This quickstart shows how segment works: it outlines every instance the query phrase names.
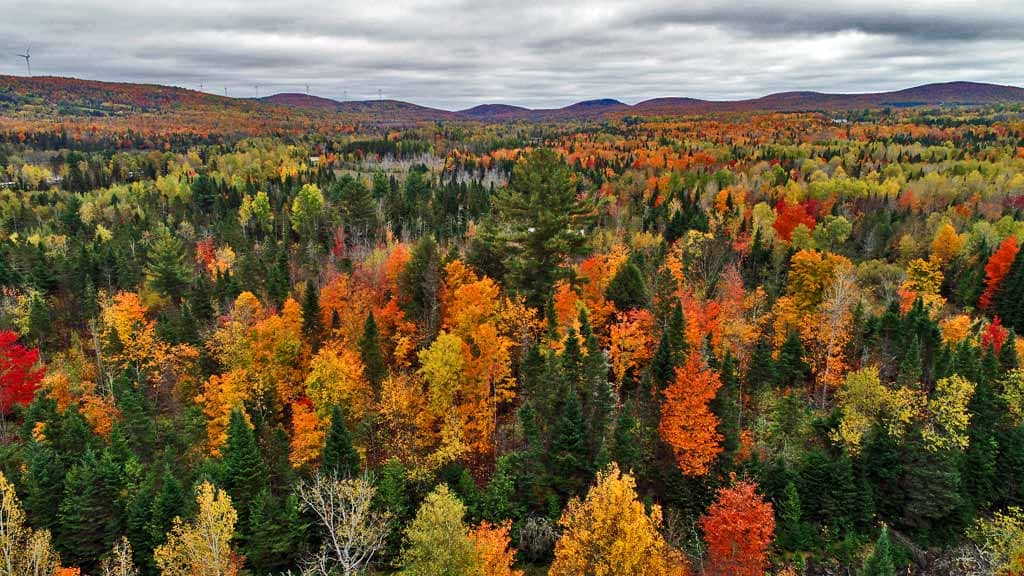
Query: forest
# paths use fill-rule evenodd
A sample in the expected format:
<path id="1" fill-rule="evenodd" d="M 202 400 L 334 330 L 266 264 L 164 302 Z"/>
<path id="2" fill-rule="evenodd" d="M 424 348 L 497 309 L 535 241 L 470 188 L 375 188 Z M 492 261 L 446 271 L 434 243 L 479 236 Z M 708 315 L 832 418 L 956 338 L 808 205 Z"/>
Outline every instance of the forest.
<path id="1" fill-rule="evenodd" d="M 237 575 L 578 576 L 1024 575 L 1024 141 L 1024 109 L 1019 105 L 917 107 L 831 112 L 753 112 L 538 122 L 407 121 L 395 126 L 328 113 L 192 109 L 146 97 L 143 109 L 101 116 L 10 99 L 0 129 L 0 576 L 233 576 Z"/>

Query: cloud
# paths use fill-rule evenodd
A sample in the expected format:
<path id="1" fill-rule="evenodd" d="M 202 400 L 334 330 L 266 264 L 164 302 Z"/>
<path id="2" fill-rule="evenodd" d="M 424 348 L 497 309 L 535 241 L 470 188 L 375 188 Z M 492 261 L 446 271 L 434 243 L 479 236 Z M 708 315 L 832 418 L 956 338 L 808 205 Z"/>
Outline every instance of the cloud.
<path id="1" fill-rule="evenodd" d="M 385 96 L 453 110 L 491 101 L 537 107 L 561 106 L 583 99 L 610 97 L 632 102 L 659 96 L 686 96 L 716 99 L 753 97 L 781 90 L 870 91 L 902 88 L 917 83 L 964 80 L 1024 85 L 1024 71 L 1017 64 L 1024 56 L 1024 2 L 939 0 L 802 2 L 775 0 L 708 2 L 602 0 L 584 3 L 565 0 L 502 2 L 488 0 L 287 2 L 272 0 L 218 0 L 163 2 L 116 0 L 0 0 L 0 49 L 12 54 L 0 59 L 0 74 L 22 74 L 24 63 L 12 55 L 32 44 L 34 73 L 109 80 L 165 83 L 245 96 L 282 91 L 302 91 L 307 83 L 313 93 L 334 98 L 376 98 L 379 89 Z"/>

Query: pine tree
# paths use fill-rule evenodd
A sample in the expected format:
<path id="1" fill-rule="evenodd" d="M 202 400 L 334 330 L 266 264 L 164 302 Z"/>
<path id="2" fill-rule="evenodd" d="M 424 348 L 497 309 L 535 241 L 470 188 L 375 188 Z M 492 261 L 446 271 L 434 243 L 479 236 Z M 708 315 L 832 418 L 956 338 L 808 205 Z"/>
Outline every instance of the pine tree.
<path id="1" fill-rule="evenodd" d="M 530 306 L 539 307 L 549 298 L 554 282 L 570 273 L 565 264 L 568 257 L 582 253 L 587 241 L 586 231 L 593 216 L 592 202 L 580 200 L 571 169 L 563 163 L 561 156 L 551 149 L 539 148 L 528 154 L 516 164 L 507 188 L 500 190 L 493 199 L 493 213 L 503 225 L 497 228 L 499 250 L 511 264 L 508 279 L 509 286 L 525 295 Z"/>
<path id="2" fill-rule="evenodd" d="M 367 316 L 359 343 L 359 348 L 362 361 L 364 365 L 364 373 L 375 390 L 379 390 L 380 385 L 387 375 L 387 367 L 380 346 L 378 329 L 372 310 Z"/>
<path id="3" fill-rule="evenodd" d="M 187 496 L 183 487 L 168 465 L 166 466 L 161 482 L 160 489 L 151 503 L 149 517 L 146 527 L 148 534 L 148 541 L 144 547 L 139 545 L 143 543 L 134 543 L 135 549 L 140 553 L 148 550 L 150 551 L 165 542 L 166 534 L 173 528 L 173 521 L 175 517 L 184 516 L 190 505 L 190 500 Z M 146 502 L 140 502 L 143 506 Z"/>
<path id="4" fill-rule="evenodd" d="M 222 457 L 225 473 L 225 487 L 240 518 L 240 526 L 248 526 L 250 508 L 253 500 L 268 484 L 268 472 L 252 429 L 240 409 L 235 408 L 231 414 L 227 432 L 227 440 L 222 450 Z"/>
<path id="5" fill-rule="evenodd" d="M 346 424 L 343 410 L 337 406 L 332 407 L 330 428 L 327 435 L 322 455 L 322 470 L 327 473 L 342 476 L 350 476 L 357 475 L 361 468 L 360 456 L 353 446 L 351 436 Z"/>
<path id="6" fill-rule="evenodd" d="M 649 372 L 650 378 L 655 387 L 655 391 L 659 394 L 674 380 L 675 374 L 675 369 L 674 354 L 670 344 L 667 330 L 662 333 L 658 347 L 653 357 L 649 366 Z"/>
<path id="7" fill-rule="evenodd" d="M 891 551 L 891 547 L 887 527 L 883 526 L 879 537 L 870 556 L 865 560 L 864 564 L 858 574 L 858 576 L 896 576 L 896 570 Z"/>
<path id="8" fill-rule="evenodd" d="M 289 293 L 291 286 L 291 279 L 288 254 L 288 249 L 286 243 L 280 242 L 272 252 L 274 260 L 270 265 L 265 284 L 269 302 L 277 307 L 282 306 Z"/>

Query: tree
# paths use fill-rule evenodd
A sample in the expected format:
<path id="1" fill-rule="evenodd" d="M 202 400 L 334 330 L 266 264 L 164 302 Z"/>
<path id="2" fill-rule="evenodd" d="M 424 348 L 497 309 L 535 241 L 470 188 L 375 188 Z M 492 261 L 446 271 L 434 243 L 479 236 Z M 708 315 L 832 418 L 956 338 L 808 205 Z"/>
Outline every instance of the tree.
<path id="1" fill-rule="evenodd" d="M 523 576 L 523 571 L 512 569 L 515 555 L 515 550 L 510 547 L 509 533 L 511 528 L 511 521 L 506 521 L 501 524 L 495 525 L 485 521 L 471 530 L 469 536 L 474 546 L 478 562 L 478 568 L 477 573 L 481 576 Z"/>
<path id="2" fill-rule="evenodd" d="M 710 465 L 722 450 L 722 436 L 718 431 L 719 421 L 708 405 L 715 398 L 721 382 L 718 374 L 705 366 L 698 353 L 691 353 L 683 366 L 677 369 L 675 381 L 664 392 L 665 399 L 661 407 L 661 416 L 658 430 L 662 440 L 671 447 L 679 468 L 688 476 L 699 476 L 707 473 Z"/>
<path id="3" fill-rule="evenodd" d="M 39 385 L 45 374 L 45 369 L 38 366 L 39 353 L 38 349 L 30 349 L 17 343 L 18 335 L 12 331 L 0 331 L 0 438 L 6 439 L 5 418 L 14 406 L 27 406 L 32 400 Z"/>
<path id="4" fill-rule="evenodd" d="M 1006 275 L 1004 276 L 994 297 L 993 311 L 1010 327 L 1019 332 L 1024 332 L 1024 255 L 1019 251 Z"/>
<path id="5" fill-rule="evenodd" d="M 306 283 L 303 295 L 302 310 L 302 333 L 311 344 L 314 350 L 318 347 L 323 331 L 323 325 L 321 317 L 321 309 L 319 301 L 319 290 L 316 284 L 312 279 L 308 279 Z"/>
<path id="6" fill-rule="evenodd" d="M 364 365 L 366 377 L 375 390 L 379 390 L 380 384 L 387 375 L 387 367 L 380 347 L 378 327 L 372 311 L 366 316 L 362 335 L 359 342 L 360 355 Z"/>
<path id="7" fill-rule="evenodd" d="M 154 560 L 162 576 L 236 576 L 241 566 L 241 559 L 231 552 L 230 542 L 233 536 L 238 515 L 232 506 L 230 496 L 205 481 L 196 491 L 197 517 L 189 522 L 183 522 L 180 517 L 175 518 L 173 529 L 168 535 L 166 543 L 156 548 L 154 552 Z"/>
<path id="8" fill-rule="evenodd" d="M 985 266 L 985 288 L 979 300 L 979 306 L 983 309 L 990 309 L 995 301 L 995 298 L 999 291 L 1004 278 L 1010 270 L 1019 252 L 1019 244 L 1013 235 L 1007 237 L 990 257 Z"/>
<path id="9" fill-rule="evenodd" d="M 372 505 L 377 491 L 367 478 L 344 478 L 318 473 L 309 481 L 300 483 L 297 491 L 306 508 L 317 518 L 322 534 L 322 545 L 318 552 L 304 561 L 308 571 L 323 576 L 330 576 L 338 571 L 345 576 L 352 576 L 362 573 L 371 563 L 375 554 L 385 547 L 393 515 L 387 511 L 376 511 Z"/>
<path id="10" fill-rule="evenodd" d="M 316 184 L 304 184 L 294 198 L 291 208 L 291 226 L 297 232 L 304 243 L 316 242 L 319 234 L 321 213 L 324 205 L 324 198 Z"/>
<path id="11" fill-rule="evenodd" d="M 439 295 L 442 277 L 442 267 L 437 244 L 431 236 L 423 236 L 413 248 L 410 260 L 399 275 L 399 291 L 403 298 L 401 302 L 409 318 L 420 325 L 423 329 L 425 339 L 428 343 L 435 337 L 440 327 L 440 306 Z"/>
<path id="12" fill-rule="evenodd" d="M 148 262 L 146 270 L 147 284 L 155 291 L 166 296 L 177 304 L 181 302 L 183 296 L 191 283 L 193 270 L 185 261 L 185 252 L 181 241 L 167 230 L 163 229 L 148 252 Z"/>
<path id="13" fill-rule="evenodd" d="M 226 444 L 222 451 L 225 473 L 225 487 L 233 502 L 243 526 L 248 526 L 251 502 L 267 484 L 268 473 L 253 431 L 242 412 L 237 408 L 232 411 Z"/>
<path id="14" fill-rule="evenodd" d="M 586 436 L 586 429 L 578 396 L 576 390 L 566 387 L 567 391 L 559 411 L 559 415 L 553 430 L 550 449 L 550 454 L 554 475 L 564 496 L 575 495 L 585 484 L 590 471 L 589 447 Z"/>
<path id="15" fill-rule="evenodd" d="M 563 531 L 555 547 L 555 558 L 548 572 L 549 576 L 575 576 L 583 574 L 599 576 L 678 576 L 690 573 L 681 553 L 670 546 L 659 532 L 662 523 L 661 508 L 654 505 L 649 514 L 637 497 L 633 475 L 621 474 L 616 464 L 612 464 L 607 470 L 598 474 L 597 481 L 582 503 L 577 497 L 570 501 L 558 522 Z"/>
<path id="16" fill-rule="evenodd" d="M 862 567 L 858 572 L 858 576 L 896 576 L 896 570 L 891 553 L 888 527 L 883 525 L 880 536 L 876 542 L 871 554 L 865 561 Z"/>
<path id="17" fill-rule="evenodd" d="M 407 545 L 401 556 L 402 574 L 409 576 L 427 576 L 472 574 L 477 565 L 476 547 L 469 536 L 468 529 L 464 522 L 465 507 L 449 490 L 446 485 L 441 484 L 426 496 L 415 517 L 406 529 L 405 534 Z"/>
<path id="18" fill-rule="evenodd" d="M 122 537 L 113 547 L 110 553 L 103 558 L 100 564 L 99 576 L 139 576 L 139 571 L 134 564 L 132 547 L 127 538 Z"/>
<path id="19" fill-rule="evenodd" d="M 639 268 L 632 262 L 628 261 L 620 267 L 608 286 L 606 290 L 606 297 L 615 304 L 616 308 L 623 311 L 641 307 L 646 305 L 648 297 L 642 274 Z"/>
<path id="20" fill-rule="evenodd" d="M 0 471 L 0 576 L 52 576 L 60 565 L 59 557 L 50 544 L 50 534 L 48 530 L 31 530 L 25 523 L 25 516 L 13 486 Z"/>
<path id="21" fill-rule="evenodd" d="M 344 346 L 339 342 L 330 342 L 320 350 L 310 363 L 310 371 L 305 380 L 306 394 L 313 402 L 318 415 L 324 416 L 330 412 L 332 406 L 341 406 L 345 408 L 347 417 L 355 421 L 361 420 L 373 402 L 373 391 L 365 377 L 363 365 L 359 353 Z"/>
<path id="22" fill-rule="evenodd" d="M 555 281 L 567 275 L 566 257 L 580 254 L 586 243 L 586 231 L 594 209 L 590 202 L 580 200 L 577 195 L 577 186 L 571 170 L 553 149 L 539 148 L 526 155 L 517 162 L 508 186 L 497 193 L 493 201 L 495 217 L 504 225 L 499 230 L 498 242 L 510 265 L 509 284 L 525 295 L 529 304 L 539 309 L 547 300 Z"/>
<path id="23" fill-rule="evenodd" d="M 362 467 L 359 454 L 352 445 L 352 440 L 344 416 L 344 411 L 336 404 L 332 408 L 330 426 L 323 449 L 321 469 L 323 473 L 332 476 L 343 477 L 356 475 Z"/>
<path id="24" fill-rule="evenodd" d="M 767 565 L 769 548 L 775 527 L 773 506 L 756 493 L 756 486 L 749 482 L 738 482 L 732 486 L 720 489 L 714 502 L 699 522 L 708 546 L 708 574 L 727 576 L 762 576 Z"/>

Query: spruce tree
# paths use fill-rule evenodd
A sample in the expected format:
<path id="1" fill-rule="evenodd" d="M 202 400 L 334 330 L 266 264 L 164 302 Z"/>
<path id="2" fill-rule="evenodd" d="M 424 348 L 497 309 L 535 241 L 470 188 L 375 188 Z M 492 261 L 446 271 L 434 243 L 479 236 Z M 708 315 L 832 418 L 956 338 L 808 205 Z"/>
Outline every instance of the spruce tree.
<path id="1" fill-rule="evenodd" d="M 1024 250 L 1020 250 L 1017 254 L 1008 272 L 1004 277 L 996 294 L 994 304 L 994 313 L 1000 317 L 1004 325 L 1020 332 L 1024 331 L 1024 254 Z"/>
<path id="2" fill-rule="evenodd" d="M 360 456 L 353 446 L 351 436 L 346 424 L 343 410 L 335 404 L 332 408 L 330 428 L 327 435 L 322 455 L 322 470 L 326 473 L 339 476 L 353 476 L 358 474 L 361 468 Z"/>
<path id="3" fill-rule="evenodd" d="M 659 394 L 674 381 L 676 364 L 670 343 L 667 330 L 662 333 L 662 334 L 657 348 L 649 366 L 649 372 L 650 378 L 655 387 L 655 391 Z"/>
<path id="4" fill-rule="evenodd" d="M 632 412 L 632 405 L 625 405 L 618 410 L 613 436 L 611 455 L 612 461 L 617 462 L 621 470 L 633 473 L 638 472 L 642 461 L 642 452 L 639 439 L 638 423 Z"/>
<path id="5" fill-rule="evenodd" d="M 870 556 L 865 561 L 861 569 L 858 573 L 858 576 L 896 576 L 896 570 L 892 555 L 890 541 L 887 527 L 883 526 L 879 537 Z"/>
<path id="6" fill-rule="evenodd" d="M 94 569 L 99 558 L 110 549 L 118 532 L 115 504 L 119 489 L 117 481 L 117 471 L 113 469 L 111 460 L 98 458 L 93 450 L 87 450 L 81 461 L 70 468 L 65 480 L 63 497 L 59 509 L 59 521 L 53 542 L 66 562 L 90 570 Z"/>
<path id="7" fill-rule="evenodd" d="M 804 359 L 806 351 L 797 333 L 790 331 L 780 350 L 777 365 L 777 380 L 780 386 L 793 386 L 803 382 L 810 375 L 810 368 Z"/>
<path id="8" fill-rule="evenodd" d="M 321 317 L 321 310 L 319 300 L 319 289 L 312 277 L 306 281 L 302 305 L 302 333 L 311 344 L 314 350 L 319 346 L 323 332 L 323 325 Z"/>
<path id="9" fill-rule="evenodd" d="M 591 466 L 585 424 L 578 396 L 575 390 L 569 389 L 560 405 L 560 410 L 553 431 L 550 452 L 550 458 L 552 465 L 551 473 L 560 492 L 565 499 L 577 495 L 585 487 L 591 470 Z"/>
<path id="10" fill-rule="evenodd" d="M 240 526 L 248 527 L 250 507 L 254 498 L 268 485 L 268 472 L 252 429 L 240 409 L 236 408 L 232 410 L 227 432 L 227 440 L 222 450 L 222 457 L 225 475 L 225 488 L 232 499 L 232 503 L 238 513 Z"/>
<path id="11" fill-rule="evenodd" d="M 180 240 L 164 228 L 148 252 L 148 263 L 146 269 L 147 283 L 153 290 L 168 297 L 176 304 L 180 304 L 182 298 L 191 283 L 192 275 L 192 267 L 186 262 L 184 248 Z"/>
<path id="12" fill-rule="evenodd" d="M 677 301 L 670 314 L 666 330 L 669 345 L 673 354 L 674 362 L 676 366 L 681 365 L 685 359 L 689 346 L 686 336 L 686 321 L 681 302 Z"/>
<path id="13" fill-rule="evenodd" d="M 403 308 L 410 319 L 424 327 L 427 341 L 431 341 L 436 337 L 440 322 L 440 311 L 439 294 L 443 270 L 437 244 L 431 236 L 423 236 L 414 247 L 408 263 L 400 274 L 398 282 L 401 294 L 407 296 L 403 303 Z"/>
<path id="14" fill-rule="evenodd" d="M 379 331 L 372 311 L 370 311 L 364 323 L 363 332 L 359 342 L 360 355 L 365 369 L 365 375 L 375 390 L 379 390 L 380 385 L 387 375 L 387 367 L 379 344 Z"/>

